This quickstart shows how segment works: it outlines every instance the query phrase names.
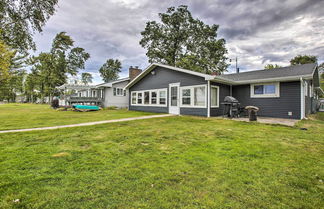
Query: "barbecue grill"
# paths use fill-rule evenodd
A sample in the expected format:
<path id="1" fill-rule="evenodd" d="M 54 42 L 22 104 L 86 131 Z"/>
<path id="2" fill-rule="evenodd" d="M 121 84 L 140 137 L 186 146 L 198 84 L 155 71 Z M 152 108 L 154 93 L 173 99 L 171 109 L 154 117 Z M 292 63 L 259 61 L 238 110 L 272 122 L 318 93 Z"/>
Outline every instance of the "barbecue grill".
<path id="1" fill-rule="evenodd" d="M 235 98 L 231 96 L 226 96 L 223 103 L 220 103 L 224 105 L 223 114 L 224 117 L 226 115 L 231 118 L 236 117 L 240 117 L 240 115 L 243 111 L 244 113 L 244 108 L 240 107 L 240 105 L 239 101 Z"/>

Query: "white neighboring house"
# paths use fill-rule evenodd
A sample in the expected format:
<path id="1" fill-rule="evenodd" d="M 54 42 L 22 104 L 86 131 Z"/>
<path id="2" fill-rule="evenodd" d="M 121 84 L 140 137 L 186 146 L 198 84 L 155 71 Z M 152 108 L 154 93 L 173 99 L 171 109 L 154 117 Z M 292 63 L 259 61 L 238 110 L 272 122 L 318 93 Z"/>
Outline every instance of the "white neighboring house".
<path id="1" fill-rule="evenodd" d="M 98 105 L 104 107 L 109 107 L 114 106 L 118 108 L 128 108 L 129 102 L 129 97 L 128 90 L 124 90 L 124 87 L 134 78 L 142 72 L 136 65 L 136 67 L 129 67 L 129 77 L 124 78 L 109 82 L 96 85 L 78 85 L 64 84 L 58 88 L 66 92 L 72 89 L 75 93 L 72 95 L 66 96 L 62 96 L 63 100 L 60 100 L 60 105 L 68 105 L 77 104 L 94 105 Z"/>
<path id="2" fill-rule="evenodd" d="M 103 99 L 103 106 L 106 107 L 115 106 L 119 108 L 128 108 L 129 104 L 129 94 L 128 90 L 124 90 L 124 89 L 129 82 L 139 75 L 142 71 L 142 70 L 138 68 L 138 66 L 132 67 L 134 66 L 130 66 L 129 71 L 129 77 L 124 78 L 113 81 L 110 82 L 97 85 L 96 88 L 100 90 L 103 90 L 104 94 Z"/>
<path id="3" fill-rule="evenodd" d="M 96 88 L 99 89 L 103 90 L 104 94 L 103 99 L 103 106 L 106 107 L 115 106 L 119 108 L 128 108 L 128 106 L 129 96 L 128 91 L 124 90 L 124 87 L 129 83 L 130 79 L 128 76 L 127 78 L 119 79 L 115 81 L 110 82 L 97 85 Z"/>

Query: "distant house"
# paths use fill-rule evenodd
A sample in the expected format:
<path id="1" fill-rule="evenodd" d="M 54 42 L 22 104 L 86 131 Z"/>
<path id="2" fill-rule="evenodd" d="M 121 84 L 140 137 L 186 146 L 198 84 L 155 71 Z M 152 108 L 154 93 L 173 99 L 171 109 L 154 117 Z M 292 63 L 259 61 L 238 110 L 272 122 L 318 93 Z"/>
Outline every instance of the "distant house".
<path id="1" fill-rule="evenodd" d="M 260 108 L 258 115 L 262 116 L 283 118 L 300 119 L 304 118 L 306 115 L 316 111 L 316 106 L 319 95 L 323 94 L 319 81 L 319 73 L 316 64 L 309 64 L 286 67 L 268 70 L 262 70 L 214 76 L 179 68 L 161 64 L 152 64 L 140 74 L 126 85 L 125 89 L 129 91 L 129 109 L 134 110 L 177 114 L 205 116 L 219 116 L 223 114 L 224 110 L 224 106 L 222 102 L 225 96 L 232 96 L 238 99 L 242 106 L 252 105 Z"/>
<path id="2" fill-rule="evenodd" d="M 97 85 L 80 85 L 66 84 L 59 87 L 59 89 L 66 91 L 73 90 L 73 94 L 66 96 L 62 96 L 62 100 L 59 104 L 63 105 L 67 102 L 67 105 L 77 104 L 81 104 L 98 105 L 103 107 L 107 107 L 114 106 L 120 108 L 128 108 L 128 90 L 124 90 L 124 87 L 129 83 L 131 79 L 135 78 L 141 71 L 137 66 L 132 68 L 132 65 L 129 69 L 129 77 L 116 80 L 110 82 L 104 83 Z"/>

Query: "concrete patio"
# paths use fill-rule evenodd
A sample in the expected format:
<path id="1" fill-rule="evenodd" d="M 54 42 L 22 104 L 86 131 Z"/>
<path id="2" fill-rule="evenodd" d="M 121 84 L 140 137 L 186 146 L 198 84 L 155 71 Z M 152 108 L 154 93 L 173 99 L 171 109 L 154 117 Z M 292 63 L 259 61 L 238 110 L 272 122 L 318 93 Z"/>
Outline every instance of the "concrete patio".
<path id="1" fill-rule="evenodd" d="M 257 122 L 267 124 L 277 124 L 289 126 L 293 126 L 300 120 L 292 119 L 277 118 L 265 117 L 258 117 L 257 120 Z M 242 121 L 249 122 L 249 118 L 245 117 L 239 118 L 232 118 L 222 117 L 222 118 L 231 120 Z"/>

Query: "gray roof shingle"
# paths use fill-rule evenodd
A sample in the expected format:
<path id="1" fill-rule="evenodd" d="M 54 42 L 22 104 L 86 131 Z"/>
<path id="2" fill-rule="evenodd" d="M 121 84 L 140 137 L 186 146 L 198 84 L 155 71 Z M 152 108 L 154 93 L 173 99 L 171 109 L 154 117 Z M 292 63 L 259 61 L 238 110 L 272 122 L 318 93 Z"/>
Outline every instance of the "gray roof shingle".
<path id="1" fill-rule="evenodd" d="M 218 77 L 234 81 L 247 81 L 265 79 L 271 79 L 289 77 L 301 77 L 305 76 L 310 75 L 314 72 L 316 65 L 315 63 L 310 63 L 312 64 L 307 64 L 291 66 L 279 68 L 268 70 L 260 70 L 244 72 L 231 74 L 225 74 L 218 76 L 216 77 Z"/>

